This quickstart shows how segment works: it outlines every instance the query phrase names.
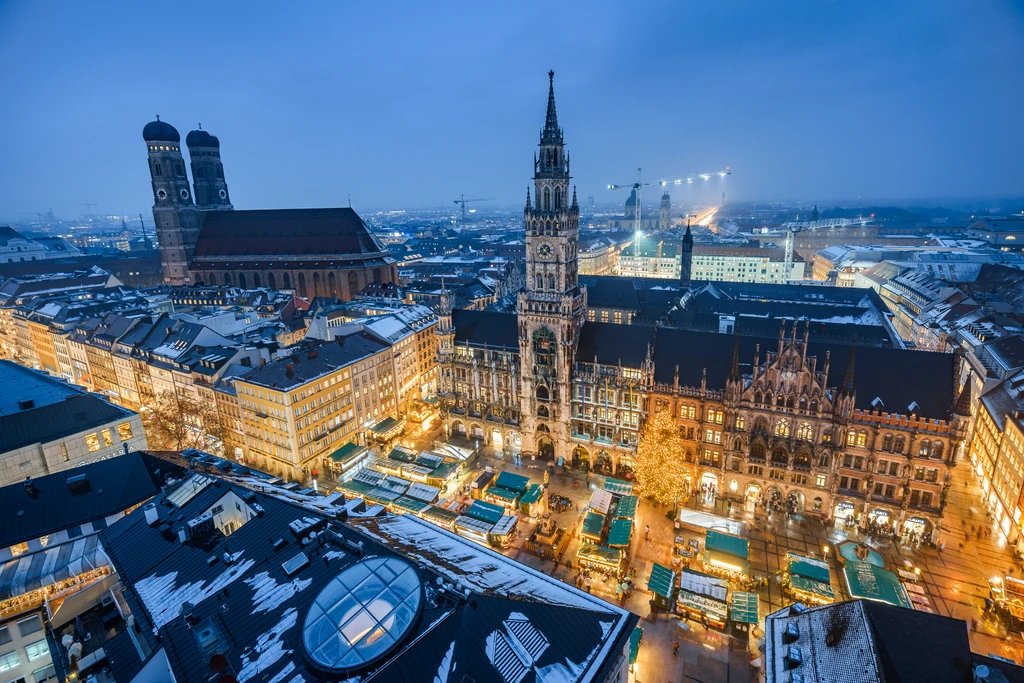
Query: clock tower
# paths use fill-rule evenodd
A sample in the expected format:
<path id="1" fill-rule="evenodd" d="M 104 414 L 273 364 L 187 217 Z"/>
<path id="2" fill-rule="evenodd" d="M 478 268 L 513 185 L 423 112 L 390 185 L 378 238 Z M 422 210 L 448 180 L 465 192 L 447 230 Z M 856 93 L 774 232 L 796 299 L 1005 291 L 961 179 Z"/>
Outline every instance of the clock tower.
<path id="1" fill-rule="evenodd" d="M 200 230 L 200 216 L 194 204 L 185 164 L 180 148 L 180 136 L 176 128 L 158 118 L 144 127 L 143 136 L 147 146 L 149 166 L 154 196 L 153 213 L 162 269 L 164 283 L 174 285 L 193 284 L 188 268 Z"/>
<path id="2" fill-rule="evenodd" d="M 526 245 L 526 285 L 517 297 L 517 308 L 522 379 L 522 405 L 523 453 L 569 458 L 569 418 L 572 368 L 579 335 L 586 314 L 586 290 L 578 283 L 578 250 L 579 210 L 575 190 L 569 198 L 569 158 L 564 149 L 563 132 L 558 125 L 553 86 L 554 71 L 549 71 L 549 90 L 545 124 L 540 133 L 539 153 L 535 154 L 533 200 L 528 189 L 524 214 Z"/>

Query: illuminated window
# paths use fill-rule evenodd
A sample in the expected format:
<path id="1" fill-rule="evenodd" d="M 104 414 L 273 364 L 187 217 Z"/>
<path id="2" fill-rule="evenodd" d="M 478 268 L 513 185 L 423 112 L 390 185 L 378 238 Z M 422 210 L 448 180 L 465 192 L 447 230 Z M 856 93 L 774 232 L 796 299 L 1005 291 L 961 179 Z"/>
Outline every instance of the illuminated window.
<path id="1" fill-rule="evenodd" d="M 91 433 L 93 434 L 88 434 L 85 438 L 88 450 L 91 452 L 99 451 L 101 447 L 99 437 L 97 433 Z"/>
<path id="2" fill-rule="evenodd" d="M 49 655 L 49 650 L 46 640 L 44 639 L 28 645 L 25 647 L 29 661 L 35 661 Z"/>
<path id="3" fill-rule="evenodd" d="M 28 551 L 28 547 L 27 543 L 23 542 L 11 546 L 10 549 L 12 557 L 17 557 L 24 554 Z"/>
<path id="4" fill-rule="evenodd" d="M 0 672 L 6 672 L 19 666 L 20 662 L 17 652 L 10 652 L 0 656 Z"/>
<path id="5" fill-rule="evenodd" d="M 113 441 L 111 429 L 107 428 L 102 430 L 102 434 L 104 445 L 109 447 L 113 445 Z"/>

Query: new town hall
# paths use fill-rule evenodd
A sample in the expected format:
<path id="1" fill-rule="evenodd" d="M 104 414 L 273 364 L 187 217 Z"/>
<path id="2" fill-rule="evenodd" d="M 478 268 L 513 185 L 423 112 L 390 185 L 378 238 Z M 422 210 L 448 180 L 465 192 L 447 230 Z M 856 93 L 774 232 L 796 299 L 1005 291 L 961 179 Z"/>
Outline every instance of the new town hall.
<path id="1" fill-rule="evenodd" d="M 776 335 L 751 335 L 737 317 L 726 332 L 704 331 L 684 322 L 697 300 L 689 279 L 689 249 L 685 249 L 681 281 L 663 282 L 650 294 L 668 313 L 647 325 L 596 321 L 587 301 L 608 301 L 610 291 L 621 290 L 624 278 L 578 277 L 579 210 L 557 114 L 551 72 L 547 111 L 534 164 L 534 189 L 526 198 L 527 285 L 518 295 L 515 312 L 452 310 L 450 297 L 443 297 L 438 328 L 440 355 L 440 408 L 449 437 L 587 468 L 623 476 L 632 466 L 645 416 L 653 411 L 671 411 L 678 425 L 691 488 L 707 484 L 738 504 L 765 500 L 810 514 L 851 517 L 866 526 L 871 521 L 935 538 L 949 485 L 949 472 L 959 457 L 969 411 L 970 396 L 959 390 L 961 366 L 958 356 L 904 350 L 890 346 L 822 342 L 817 323 L 782 317 Z M 763 299 L 778 299 L 780 287 L 767 285 Z M 751 325 L 765 317 L 752 312 Z"/>

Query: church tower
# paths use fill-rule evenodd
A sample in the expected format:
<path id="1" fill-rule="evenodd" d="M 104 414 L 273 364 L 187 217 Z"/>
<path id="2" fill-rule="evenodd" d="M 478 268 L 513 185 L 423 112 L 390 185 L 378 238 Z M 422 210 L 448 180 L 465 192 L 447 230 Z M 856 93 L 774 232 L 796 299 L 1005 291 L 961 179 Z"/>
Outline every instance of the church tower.
<path id="1" fill-rule="evenodd" d="M 689 223 L 688 221 L 686 231 L 681 244 L 681 261 L 680 284 L 680 291 L 685 292 L 689 290 L 691 286 L 692 260 L 693 250 L 693 239 Z"/>
<path id="2" fill-rule="evenodd" d="M 575 350 L 586 311 L 586 291 L 578 283 L 578 251 L 579 209 L 575 191 L 569 199 L 569 158 L 564 149 L 563 131 L 558 127 L 553 86 L 554 71 L 550 71 L 548 100 L 545 124 L 540 134 L 539 154 L 534 158 L 534 198 L 532 202 L 528 189 L 524 212 L 527 264 L 527 281 L 517 300 L 522 386 L 523 453 L 550 457 L 569 456 L 568 415 Z"/>
<path id="3" fill-rule="evenodd" d="M 188 268 L 200 229 L 199 213 L 194 205 L 184 160 L 180 148 L 180 135 L 174 127 L 158 119 L 144 126 L 143 135 L 148 151 L 148 158 L 154 196 L 153 212 L 159 248 L 164 283 L 173 285 L 192 284 Z"/>
<path id="4" fill-rule="evenodd" d="M 671 199 L 669 193 L 665 191 L 661 198 L 659 215 L 658 228 L 660 230 L 667 230 L 670 226 Z"/>
<path id="5" fill-rule="evenodd" d="M 220 155 L 220 144 L 219 139 L 200 128 L 187 134 L 186 141 L 190 156 L 195 201 L 200 210 L 220 209 L 225 210 L 234 209 L 231 204 Z"/>

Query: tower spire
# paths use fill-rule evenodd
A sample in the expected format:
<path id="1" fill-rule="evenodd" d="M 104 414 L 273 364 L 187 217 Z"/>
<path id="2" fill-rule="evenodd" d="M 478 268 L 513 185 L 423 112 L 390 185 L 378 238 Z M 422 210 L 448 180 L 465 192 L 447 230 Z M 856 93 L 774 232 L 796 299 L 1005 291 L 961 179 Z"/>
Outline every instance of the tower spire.
<path id="1" fill-rule="evenodd" d="M 561 138 L 561 132 L 558 125 L 553 84 L 554 71 L 550 69 L 549 74 L 549 89 L 546 116 L 544 132 L 542 138 L 549 139 Z"/>
<path id="2" fill-rule="evenodd" d="M 739 357 L 739 344 L 740 340 L 738 330 L 738 325 L 734 322 L 734 338 L 733 353 L 729 376 L 729 380 L 734 382 L 740 380 Z"/>

